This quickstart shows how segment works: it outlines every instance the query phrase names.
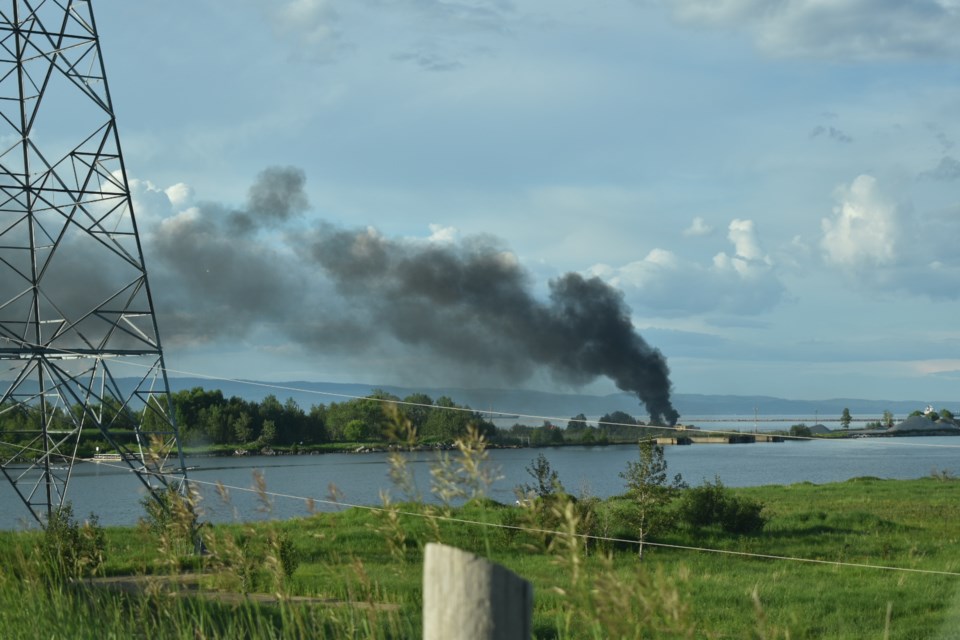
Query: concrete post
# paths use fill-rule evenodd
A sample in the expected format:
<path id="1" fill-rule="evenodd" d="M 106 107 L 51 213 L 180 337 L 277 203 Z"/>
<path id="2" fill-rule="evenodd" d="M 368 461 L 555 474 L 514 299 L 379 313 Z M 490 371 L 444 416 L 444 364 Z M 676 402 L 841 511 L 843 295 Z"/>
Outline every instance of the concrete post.
<path id="1" fill-rule="evenodd" d="M 533 589 L 531 584 L 510 571 L 473 554 L 441 544 L 429 543 L 426 547 L 424 567 L 423 602 L 423 640 L 530 640 L 532 625 Z"/>

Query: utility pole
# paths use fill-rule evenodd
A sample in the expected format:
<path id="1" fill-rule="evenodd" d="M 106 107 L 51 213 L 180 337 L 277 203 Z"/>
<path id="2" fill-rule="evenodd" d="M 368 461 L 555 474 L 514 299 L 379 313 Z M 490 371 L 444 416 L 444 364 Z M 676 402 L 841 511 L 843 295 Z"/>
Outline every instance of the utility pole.
<path id="1" fill-rule="evenodd" d="M 0 203 L 0 469 L 33 517 L 42 525 L 65 505 L 74 466 L 95 441 L 104 441 L 155 497 L 170 485 L 185 491 L 186 473 L 178 429 L 174 419 L 160 339 L 91 0 L 30 1 L 1 0 L 0 9 Z"/>

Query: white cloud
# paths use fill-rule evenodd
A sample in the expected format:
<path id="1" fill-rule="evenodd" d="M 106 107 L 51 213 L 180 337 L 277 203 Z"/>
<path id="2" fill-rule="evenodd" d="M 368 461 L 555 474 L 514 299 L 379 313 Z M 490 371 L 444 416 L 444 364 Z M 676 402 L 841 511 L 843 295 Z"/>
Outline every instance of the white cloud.
<path id="1" fill-rule="evenodd" d="M 175 197 L 179 198 L 185 195 L 182 188 L 189 189 L 186 185 L 179 184 L 166 190 L 147 180 L 131 178 L 128 183 L 134 210 L 142 231 L 144 227 L 149 227 L 172 215 L 178 209 L 173 205 L 174 200 L 170 193 Z"/>
<path id="2" fill-rule="evenodd" d="M 839 203 L 834 209 L 834 216 L 821 222 L 823 234 L 821 245 L 826 263 L 855 269 L 888 264 L 895 260 L 897 240 L 900 236 L 897 206 L 879 191 L 876 179 L 869 175 L 860 175 L 850 185 L 838 188 L 836 193 Z"/>
<path id="3" fill-rule="evenodd" d="M 683 235 L 689 237 L 695 237 L 706 236 L 712 234 L 714 230 L 714 228 L 706 223 L 703 218 L 698 216 L 694 218 L 690 226 L 683 231 Z"/>
<path id="4" fill-rule="evenodd" d="M 823 219 L 820 245 L 824 262 L 852 281 L 856 287 L 882 292 L 893 292 L 932 299 L 957 299 L 960 295 L 960 260 L 955 247 L 955 238 L 960 236 L 960 209 L 956 206 L 937 211 L 914 211 L 912 205 L 900 206 L 878 186 L 878 181 L 870 175 L 860 175 L 850 184 L 836 190 L 837 203 L 832 217 Z"/>
<path id="5" fill-rule="evenodd" d="M 168 198 L 172 206 L 177 209 L 181 209 L 188 205 L 193 199 L 194 192 L 191 186 L 181 182 L 164 189 L 164 192 Z"/>
<path id="6" fill-rule="evenodd" d="M 728 238 L 734 248 L 732 254 L 718 253 L 710 265 L 705 267 L 696 262 L 683 260 L 673 252 L 663 249 L 654 249 L 643 259 L 618 267 L 605 264 L 594 265 L 588 272 L 624 290 L 632 307 L 666 315 L 682 315 L 696 313 L 723 312 L 738 315 L 753 315 L 772 309 L 780 302 L 784 288 L 775 271 L 773 261 L 762 250 L 753 221 L 736 219 L 728 226 Z"/>
<path id="7" fill-rule="evenodd" d="M 342 34 L 338 26 L 341 18 L 339 12 L 334 9 L 333 0 L 288 0 L 277 7 L 273 1 L 265 4 L 265 10 L 273 23 L 275 29 L 280 36 L 294 36 L 298 42 L 298 54 L 323 59 L 332 57 L 344 46 Z"/>
<path id="8" fill-rule="evenodd" d="M 675 0 L 671 4 L 678 19 L 682 21 L 717 27 L 747 30 L 761 49 L 775 55 L 856 59 L 949 56 L 960 54 L 960 40 L 955 35 L 960 31 L 960 4 L 952 0 L 785 0 L 773 3 L 767 0 Z"/>
<path id="9" fill-rule="evenodd" d="M 723 253 L 717 254 L 714 259 L 714 266 L 719 269 L 732 268 L 740 275 L 745 278 L 755 277 L 767 271 L 772 265 L 770 258 L 764 255 L 759 245 L 754 222 L 750 220 L 734 219 L 729 226 L 728 238 L 736 250 L 731 257 Z"/>
<path id="10" fill-rule="evenodd" d="M 456 242 L 459 236 L 459 232 L 456 228 L 433 223 L 428 226 L 432 234 L 428 237 L 428 242 L 439 244 L 452 244 Z"/>

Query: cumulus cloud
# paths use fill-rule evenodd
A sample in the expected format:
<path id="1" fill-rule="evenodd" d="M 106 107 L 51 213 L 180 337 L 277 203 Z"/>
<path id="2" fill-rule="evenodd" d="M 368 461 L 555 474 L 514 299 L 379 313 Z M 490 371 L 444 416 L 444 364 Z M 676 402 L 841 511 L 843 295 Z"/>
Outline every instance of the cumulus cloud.
<path id="1" fill-rule="evenodd" d="M 178 183 L 168 188 L 164 189 L 164 193 L 168 198 L 171 205 L 175 208 L 184 208 L 192 201 L 194 193 L 192 188 L 188 185 L 184 183 Z"/>
<path id="2" fill-rule="evenodd" d="M 692 313 L 724 312 L 739 315 L 752 315 L 764 312 L 776 306 L 782 298 L 784 288 L 777 275 L 773 261 L 762 249 L 754 221 L 736 219 L 729 224 L 727 237 L 733 248 L 732 253 L 718 252 L 708 266 L 682 259 L 672 252 L 664 249 L 653 249 L 642 259 L 619 267 L 603 264 L 592 266 L 589 272 L 624 290 L 633 306 L 651 312 L 666 315 L 680 315 Z"/>
<path id="3" fill-rule="evenodd" d="M 761 49 L 774 55 L 853 59 L 872 59 L 914 57 L 944 57 L 957 55 L 960 49 L 956 33 L 960 32 L 960 5 L 954 0 L 834 0 L 827 2 L 820 0 L 783 0 L 774 3 L 767 0 L 676 0 L 671 4 L 678 19 L 690 23 L 715 27 L 747 30 Z"/>
<path id="4" fill-rule="evenodd" d="M 869 175 L 860 175 L 850 184 L 837 189 L 836 196 L 839 202 L 834 209 L 834 216 L 820 221 L 823 233 L 821 244 L 827 263 L 853 268 L 867 267 L 892 263 L 896 254 L 896 244 L 900 234 L 896 204 L 879 191 L 876 179 Z"/>
<path id="5" fill-rule="evenodd" d="M 858 288 L 865 286 L 875 291 L 904 293 L 938 299 L 958 299 L 960 292 L 956 284 L 960 279 L 960 257 L 956 252 L 954 239 L 960 236 L 960 207 L 919 213 L 901 205 L 881 188 L 876 178 L 869 175 L 862 175 L 835 191 L 837 202 L 831 217 L 823 219 L 820 246 L 825 264 L 852 280 Z"/>
<path id="6" fill-rule="evenodd" d="M 150 226 L 186 207 L 192 197 L 192 192 L 188 186 L 182 183 L 166 188 L 161 188 L 148 180 L 130 179 L 128 182 L 135 215 L 141 226 Z"/>
<path id="7" fill-rule="evenodd" d="M 736 219 L 730 223 L 728 231 L 728 238 L 734 246 L 734 252 L 731 256 L 724 253 L 717 254 L 714 259 L 714 265 L 718 270 L 732 269 L 739 275 L 746 279 L 758 277 L 769 270 L 772 265 L 770 258 L 764 255 L 760 247 L 754 222 L 750 220 L 742 220 Z"/>
<path id="8" fill-rule="evenodd" d="M 687 237 L 695 237 L 708 236 L 714 232 L 714 228 L 706 223 L 702 217 L 695 217 L 690 226 L 683 231 L 683 235 Z"/>

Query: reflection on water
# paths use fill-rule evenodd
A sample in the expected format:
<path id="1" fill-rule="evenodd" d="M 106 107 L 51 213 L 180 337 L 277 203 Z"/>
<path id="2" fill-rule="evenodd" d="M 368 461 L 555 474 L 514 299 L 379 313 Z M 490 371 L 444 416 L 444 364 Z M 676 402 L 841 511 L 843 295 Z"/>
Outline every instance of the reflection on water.
<path id="1" fill-rule="evenodd" d="M 960 438 L 927 437 L 719 445 L 672 446 L 665 449 L 670 474 L 681 473 L 691 485 L 718 477 L 730 487 L 803 482 L 825 483 L 863 476 L 906 479 L 927 476 L 935 469 L 960 476 Z M 327 511 L 343 507 L 326 502 L 334 485 L 343 504 L 378 505 L 380 489 L 390 489 L 385 453 L 262 457 L 189 458 L 190 476 L 200 491 L 205 519 L 216 521 L 286 518 L 308 514 L 305 498 L 315 499 L 317 510 Z M 489 495 L 500 502 L 513 503 L 513 487 L 531 480 L 525 470 L 539 453 L 544 453 L 570 492 L 605 497 L 623 492 L 623 482 L 618 474 L 638 455 L 635 444 L 600 447 L 572 447 L 490 450 L 490 460 L 500 476 Z M 142 514 L 143 487 L 133 474 L 114 465 L 88 463 L 77 465 L 69 492 L 78 518 L 92 512 L 98 514 L 105 525 L 133 525 Z M 10 486 L 0 482 L 0 528 L 9 529 L 28 525 L 28 513 Z M 419 493 L 430 498 L 430 465 L 436 461 L 435 453 L 415 452 L 406 454 Z M 268 510 L 251 491 L 255 469 L 263 473 L 268 491 L 285 496 L 273 498 Z M 217 481 L 227 487 L 229 502 L 224 502 L 213 486 Z M 404 499 L 395 489 L 391 492 L 394 499 Z"/>

